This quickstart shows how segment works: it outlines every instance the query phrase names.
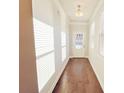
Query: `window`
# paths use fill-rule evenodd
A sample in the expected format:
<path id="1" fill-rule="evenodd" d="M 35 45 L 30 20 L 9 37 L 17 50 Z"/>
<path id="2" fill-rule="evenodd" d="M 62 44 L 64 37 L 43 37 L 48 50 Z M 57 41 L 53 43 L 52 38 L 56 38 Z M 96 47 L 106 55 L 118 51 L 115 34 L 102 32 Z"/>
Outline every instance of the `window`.
<path id="1" fill-rule="evenodd" d="M 38 82 L 39 91 L 45 86 L 48 81 L 52 76 L 55 72 L 55 59 L 54 55 L 55 57 L 54 48 L 54 35 L 53 30 L 54 30 L 52 26 L 46 24 L 40 21 L 35 18 L 33 19 L 34 29 L 34 33 L 35 43 L 36 59 L 37 68 Z"/>
<path id="2" fill-rule="evenodd" d="M 102 13 L 100 17 L 100 54 L 103 55 L 104 55 L 104 14 Z"/>
<path id="3" fill-rule="evenodd" d="M 75 45 L 76 49 L 81 49 L 83 46 L 83 32 L 76 32 L 75 35 Z"/>
<path id="4" fill-rule="evenodd" d="M 63 63 L 66 58 L 66 32 L 63 32 L 62 30 L 61 35 L 61 40 L 62 52 L 62 61 Z"/>

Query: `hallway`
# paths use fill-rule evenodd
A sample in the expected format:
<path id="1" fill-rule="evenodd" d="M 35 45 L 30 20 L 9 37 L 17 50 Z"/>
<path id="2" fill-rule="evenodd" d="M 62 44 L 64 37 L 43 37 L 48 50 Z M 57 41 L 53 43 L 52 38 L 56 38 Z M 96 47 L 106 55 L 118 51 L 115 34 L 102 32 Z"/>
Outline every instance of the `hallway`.
<path id="1" fill-rule="evenodd" d="M 84 58 L 78 58 L 80 59 L 75 58 L 71 58 L 73 59 L 70 59 L 64 71 L 53 92 L 54 93 L 103 93 L 103 91 L 100 85 L 92 68 L 90 64 L 88 59 Z"/>
<path id="2" fill-rule="evenodd" d="M 19 67 L 20 73 L 19 72 L 20 78 L 20 93 L 104 93 L 104 0 L 27 0 L 21 0 L 20 7 L 20 18 L 19 49 L 20 55 L 19 59 L 20 63 Z"/>

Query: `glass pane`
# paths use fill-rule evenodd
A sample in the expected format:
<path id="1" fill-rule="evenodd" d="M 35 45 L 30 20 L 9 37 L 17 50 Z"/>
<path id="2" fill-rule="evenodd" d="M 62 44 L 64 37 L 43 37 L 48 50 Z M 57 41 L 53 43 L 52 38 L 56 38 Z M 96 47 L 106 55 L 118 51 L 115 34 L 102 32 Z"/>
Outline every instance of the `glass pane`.
<path id="1" fill-rule="evenodd" d="M 39 91 L 45 86 L 48 81 L 52 76 L 55 72 L 55 65 L 54 61 L 55 63 L 54 57 L 54 53 L 55 52 L 51 53 L 45 56 L 38 59 L 37 62 L 37 68 L 38 82 Z"/>
<path id="2" fill-rule="evenodd" d="M 36 56 L 43 55 L 43 54 L 48 52 L 52 50 L 54 50 L 54 38 L 53 27 L 42 22 L 34 18 L 33 22 L 34 24 L 34 30 L 35 44 Z"/>

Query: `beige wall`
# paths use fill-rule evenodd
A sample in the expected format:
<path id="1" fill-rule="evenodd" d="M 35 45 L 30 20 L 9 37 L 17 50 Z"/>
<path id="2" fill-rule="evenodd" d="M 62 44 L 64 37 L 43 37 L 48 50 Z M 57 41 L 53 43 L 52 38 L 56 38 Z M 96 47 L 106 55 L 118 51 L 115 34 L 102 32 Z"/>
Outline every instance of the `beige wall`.
<path id="1" fill-rule="evenodd" d="M 19 93 L 38 93 L 37 79 L 36 68 L 35 56 L 34 43 L 33 27 L 32 18 L 32 0 L 20 0 L 19 5 L 19 32 L 20 30 L 19 35 Z"/>
<path id="2" fill-rule="evenodd" d="M 94 36 L 92 37 L 95 37 L 91 39 L 94 39 L 90 41 L 90 39 L 89 40 L 89 59 L 94 70 L 101 85 L 104 90 L 104 56 L 100 54 L 100 16 L 103 11 L 103 3 L 100 2 L 99 5 L 99 7 L 97 7 L 95 12 L 94 13 L 94 14 L 91 19 L 89 25 L 89 38 L 91 37 L 90 30 L 91 32 L 90 28 L 93 22 L 95 23 L 95 27 Z M 91 46 L 91 43 L 93 43 L 94 47 Z"/>
<path id="3" fill-rule="evenodd" d="M 87 57 L 88 55 L 88 24 L 86 23 L 74 23 L 76 22 L 70 24 L 70 56 L 79 57 Z M 82 40 L 83 44 L 83 47 L 80 49 L 76 49 L 74 43 L 74 37 L 73 37 L 76 32 L 82 32 L 83 34 L 83 42 Z"/>

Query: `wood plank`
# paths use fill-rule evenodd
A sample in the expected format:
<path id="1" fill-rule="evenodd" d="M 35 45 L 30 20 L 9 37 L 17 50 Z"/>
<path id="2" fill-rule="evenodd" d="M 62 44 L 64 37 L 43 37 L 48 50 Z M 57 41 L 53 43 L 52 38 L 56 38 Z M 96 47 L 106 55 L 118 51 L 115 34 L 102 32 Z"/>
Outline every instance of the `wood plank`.
<path id="1" fill-rule="evenodd" d="M 70 59 L 63 73 L 60 78 L 60 79 L 57 84 L 53 92 L 54 93 L 103 93 L 103 91 L 100 85 L 92 68 L 90 64 L 88 59 L 86 58 L 73 58 L 71 59 Z"/>

